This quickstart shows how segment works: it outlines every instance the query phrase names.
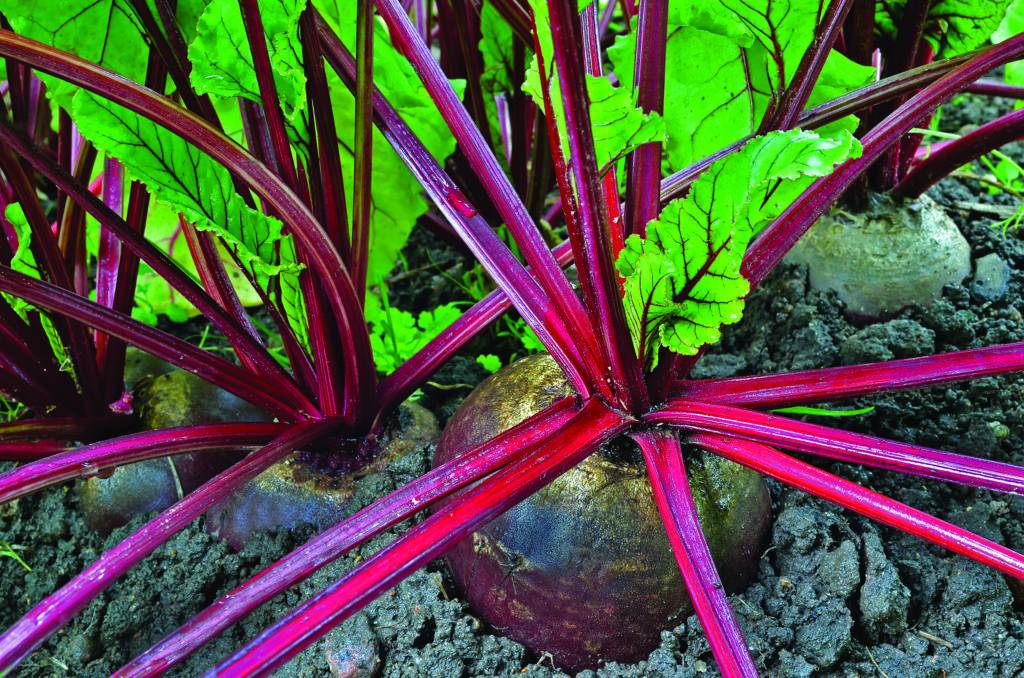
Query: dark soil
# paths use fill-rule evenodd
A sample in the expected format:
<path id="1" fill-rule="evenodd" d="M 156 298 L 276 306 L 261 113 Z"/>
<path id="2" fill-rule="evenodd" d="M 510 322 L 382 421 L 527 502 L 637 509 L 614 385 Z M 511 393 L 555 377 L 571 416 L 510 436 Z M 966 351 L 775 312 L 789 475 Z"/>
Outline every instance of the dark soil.
<path id="1" fill-rule="evenodd" d="M 776 523 L 756 580 L 732 601 L 760 669 L 769 676 L 1016 676 L 1024 674 L 1024 611 L 1007 580 L 992 570 L 773 483 Z M 809 368 L 917 355 L 1024 340 L 1023 241 L 990 228 L 995 219 L 965 204 L 1009 204 L 1003 196 L 990 197 L 976 185 L 948 179 L 931 194 L 948 207 L 972 246 L 974 260 L 995 252 L 1012 270 L 1007 290 L 994 292 L 970 279 L 946 289 L 942 299 L 928 307 L 905 309 L 894 318 L 868 325 L 848 321 L 834 296 L 808 290 L 804 270 L 784 266 L 753 296 L 745 318 L 699 366 L 699 376 L 721 376 Z M 308 532 L 263 535 L 238 554 L 205 533 L 198 522 L 134 569 L 25 663 L 18 676 L 104 676 L 169 632 L 215 598 L 309 537 Z M 483 626 L 454 595 L 441 562 L 420 571 L 292 662 L 280 675 L 330 676 L 329 662 L 345 676 L 559 676 L 548 661 Z M 877 408 L 868 416 L 824 422 L 912 442 L 1024 465 L 1024 377 L 1003 377 L 857 401 Z M 33 572 L 27 573 L 11 559 L 0 559 L 0 589 L 8 603 L 0 610 L 0 626 L 5 626 L 142 523 L 140 518 L 105 540 L 88 531 L 78 513 L 76 493 L 62 487 L 0 508 L 0 539 L 20 547 Z M 1024 551 L 1024 499 L 825 462 L 823 467 L 1014 548 Z M 695 616 L 662 634 L 662 643 L 645 662 L 630 666 L 610 665 L 579 676 L 676 678 L 719 675 Z M 392 537 L 385 535 L 259 610 L 183 665 L 175 675 L 195 676 L 237 648 L 275 618 L 374 552 Z M 352 511 L 427 469 L 433 449 L 425 447 L 360 482 Z M 457 358 L 433 379 L 438 384 L 477 383 L 483 374 L 469 353 Z M 427 388 L 421 401 L 445 420 L 465 391 Z M 988 119 L 994 111 L 973 109 L 945 115 L 944 126 Z M 443 300 L 443 291 L 427 295 Z"/>

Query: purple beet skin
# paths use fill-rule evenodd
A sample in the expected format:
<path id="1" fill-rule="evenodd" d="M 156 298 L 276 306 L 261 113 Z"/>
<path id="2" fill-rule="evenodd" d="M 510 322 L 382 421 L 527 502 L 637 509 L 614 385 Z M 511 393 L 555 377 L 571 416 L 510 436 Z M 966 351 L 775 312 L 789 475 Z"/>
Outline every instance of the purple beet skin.
<path id="1" fill-rule="evenodd" d="M 603 661 L 633 662 L 645 657 L 659 642 L 661 632 L 690 611 L 690 603 L 655 506 L 646 474 L 633 443 L 623 440 L 601 450 L 458 545 L 446 557 L 460 591 L 485 622 L 537 652 L 549 652 L 560 666 L 572 670 L 594 667 Z M 770 521 L 770 496 L 759 476 L 730 462 L 694 451 L 688 463 L 696 503 L 707 538 L 727 590 L 741 589 L 753 574 Z M 530 356 L 487 379 L 465 401 L 452 418 L 439 441 L 434 465 L 443 463 L 516 424 L 568 393 L 567 383 L 555 363 L 548 356 Z"/>

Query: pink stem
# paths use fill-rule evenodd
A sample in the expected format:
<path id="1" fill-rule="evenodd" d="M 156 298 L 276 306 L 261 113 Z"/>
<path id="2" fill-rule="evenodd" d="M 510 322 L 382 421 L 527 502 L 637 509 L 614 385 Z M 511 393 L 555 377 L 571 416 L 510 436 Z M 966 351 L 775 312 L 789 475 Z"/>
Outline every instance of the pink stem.
<path id="1" fill-rule="evenodd" d="M 918 537 L 1017 578 L 1024 579 L 1024 556 L 1016 552 L 945 521 L 781 453 L 768 446 L 711 434 L 699 434 L 691 437 L 690 442 L 747 467 L 889 526 Z"/>
<path id="2" fill-rule="evenodd" d="M 841 399 L 892 391 L 918 388 L 993 375 L 1024 369 L 1024 342 L 921 357 L 849 366 L 774 374 L 709 380 L 677 380 L 673 394 L 688 399 L 753 407 L 781 406 Z"/>
<path id="3" fill-rule="evenodd" d="M 532 455 L 499 471 L 462 495 L 459 499 L 400 537 L 341 579 L 297 608 L 207 675 L 222 678 L 267 675 L 388 589 L 453 546 L 458 541 L 534 492 L 583 459 L 601 444 L 622 431 L 629 423 L 621 415 L 607 409 L 596 400 L 590 400 L 578 414 Z"/>
<path id="4" fill-rule="evenodd" d="M 694 608 L 704 630 L 717 664 L 723 675 L 729 677 L 757 678 L 758 672 L 739 628 L 718 574 L 698 517 L 678 438 L 673 434 L 643 432 L 633 436 L 643 453 L 656 503 Z"/>
<path id="5" fill-rule="evenodd" d="M 264 447 L 217 476 L 163 512 L 117 546 L 106 552 L 90 566 L 27 613 L 0 638 L 0 674 L 10 671 L 128 570 L 231 492 L 297 448 L 314 441 L 337 426 L 340 421 L 333 419 L 321 419 L 296 425 Z"/>
<path id="6" fill-rule="evenodd" d="M 285 425 L 269 423 L 227 423 L 154 430 L 119 437 L 69 450 L 61 449 L 59 454 L 14 469 L 0 475 L 0 503 L 8 502 L 77 477 L 90 477 L 129 463 L 188 452 L 233 449 L 262 444 L 285 429 Z M 0 451 L 6 448 L 0 443 Z"/>
<path id="7" fill-rule="evenodd" d="M 567 398 L 495 438 L 444 464 L 375 502 L 286 556 L 222 597 L 157 644 L 112 675 L 123 678 L 164 672 L 259 606 L 359 545 L 420 511 L 445 496 L 534 451 L 541 442 L 570 421 L 575 413 L 572 399 Z"/>
<path id="8" fill-rule="evenodd" d="M 945 481 L 1020 495 L 1024 493 L 1024 468 L 991 460 L 971 457 L 831 428 L 755 411 L 695 401 L 672 400 L 664 410 L 650 414 L 645 418 L 651 423 L 666 423 L 691 429 L 729 435 L 819 456 Z"/>

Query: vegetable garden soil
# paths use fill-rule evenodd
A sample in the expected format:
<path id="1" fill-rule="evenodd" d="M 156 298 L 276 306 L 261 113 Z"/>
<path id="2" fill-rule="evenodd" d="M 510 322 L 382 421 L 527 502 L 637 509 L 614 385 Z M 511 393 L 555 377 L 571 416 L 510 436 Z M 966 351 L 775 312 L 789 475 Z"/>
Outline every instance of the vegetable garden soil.
<path id="1" fill-rule="evenodd" d="M 1013 585 L 994 571 L 771 482 L 776 523 L 753 583 L 731 600 L 760 669 L 769 676 L 881 676 L 885 677 L 1016 676 L 1024 674 L 1024 586 Z M 698 376 L 727 376 L 899 358 L 1024 340 L 1024 240 L 992 228 L 991 205 L 1013 205 L 1006 196 L 988 196 L 976 185 L 950 178 L 930 192 L 946 206 L 971 244 L 973 260 L 995 253 L 1012 270 L 1007 287 L 970 277 L 927 308 L 908 308 L 893 318 L 871 324 L 849 322 L 834 296 L 809 290 L 803 269 L 783 266 L 752 298 L 745 317 L 701 363 Z M 301 531 L 262 534 L 238 554 L 204 531 L 200 520 L 130 572 L 23 665 L 17 676 L 106 676 L 224 593 L 311 536 Z M 439 560 L 354 617 L 279 671 L 282 676 L 561 676 L 548 661 L 481 624 L 458 598 Z M 1024 377 L 1011 376 L 857 401 L 877 408 L 868 415 L 825 422 L 911 442 L 1024 465 Z M 141 518 L 105 539 L 89 531 L 78 512 L 76 492 L 60 488 L 0 507 L 0 538 L 17 546 L 33 570 L 27 573 L 12 559 L 0 559 L 0 626 L 5 626 L 145 521 Z M 839 464 L 825 463 L 823 467 L 1024 552 L 1024 499 Z M 197 676 L 298 603 L 365 559 L 392 538 L 394 531 L 377 539 L 250 615 L 172 673 Z M 680 678 L 718 674 L 695 616 L 662 633 L 661 646 L 640 664 L 605 666 L 579 676 Z M 427 470 L 434 449 L 426 445 L 360 481 L 350 509 L 354 511 Z M 458 357 L 432 380 L 436 385 L 476 383 L 485 375 L 470 355 Z M 467 390 L 459 388 L 427 388 L 422 401 L 443 423 Z M 993 117 L 971 103 L 945 112 L 944 128 Z M 432 273 L 413 275 L 417 288 L 444 287 Z M 434 257 L 458 267 L 458 256 L 447 250 Z M 1021 160 L 1024 146 L 1007 149 Z"/>

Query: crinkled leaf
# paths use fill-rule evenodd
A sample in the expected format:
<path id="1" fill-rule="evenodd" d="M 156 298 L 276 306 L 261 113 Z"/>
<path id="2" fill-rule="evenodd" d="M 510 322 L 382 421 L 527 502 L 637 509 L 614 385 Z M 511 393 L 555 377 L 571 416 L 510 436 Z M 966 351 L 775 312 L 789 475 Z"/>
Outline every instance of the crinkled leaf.
<path id="1" fill-rule="evenodd" d="M 441 305 L 432 310 L 423 311 L 416 317 L 406 311 L 390 306 L 387 302 L 386 290 L 382 288 L 382 295 L 371 294 L 367 295 L 366 316 L 369 323 L 371 344 L 377 368 L 383 372 L 388 373 L 394 370 L 439 334 L 460 316 L 461 312 L 455 303 Z"/>
<path id="2" fill-rule="evenodd" d="M 666 62 L 665 110 L 672 113 L 665 118 L 667 166 L 672 170 L 685 167 L 756 131 L 772 97 L 791 81 L 824 8 L 818 0 L 684 0 L 670 4 Z M 810 105 L 851 90 L 870 81 L 873 69 L 855 64 L 833 50 L 811 96 Z M 635 30 L 618 38 L 608 53 L 618 79 L 627 87 L 632 87 L 635 61 Z M 852 130 L 857 124 L 850 118 L 841 127 Z"/>
<path id="3" fill-rule="evenodd" d="M 598 167 L 603 170 L 642 144 L 663 140 L 665 136 L 665 126 L 661 116 L 656 113 L 645 113 L 637 107 L 628 89 L 614 86 L 607 78 L 587 75 L 587 86 L 590 103 L 590 113 L 594 136 L 595 152 Z"/>
<path id="4" fill-rule="evenodd" d="M 192 145 L 149 120 L 84 90 L 75 97 L 73 116 L 82 134 L 100 150 L 120 160 L 132 175 L 145 184 L 154 197 L 179 212 L 199 229 L 215 232 L 259 281 L 277 274 L 283 269 L 277 261 L 276 245 L 282 238 L 282 222 L 247 206 L 235 189 L 229 171 Z"/>
<path id="5" fill-rule="evenodd" d="M 999 26 L 1005 15 L 1011 0 L 935 0 L 929 8 L 924 28 L 924 36 L 934 49 L 937 57 L 947 58 L 968 52 L 986 43 Z M 879 0 L 876 4 L 876 21 L 878 31 L 894 40 L 906 5 L 906 0 Z"/>
<path id="6" fill-rule="evenodd" d="M 243 97 L 257 102 L 262 101 L 240 6 L 238 0 L 211 0 L 199 19 L 195 38 L 189 46 L 189 58 L 192 63 L 191 80 L 196 91 L 224 97 Z M 303 71 L 298 31 L 299 18 L 306 5 L 306 0 L 260 0 L 260 14 L 266 35 L 269 56 L 279 99 L 288 118 L 305 105 L 305 76 Z"/>
<path id="7" fill-rule="evenodd" d="M 144 78 L 149 50 L 143 36 L 143 31 L 128 0 L 0 0 L 0 10 L 11 24 L 15 32 L 99 64 L 132 80 L 140 81 Z M 47 84 L 49 96 L 53 102 L 65 108 L 70 108 L 71 98 L 77 90 L 75 86 L 53 77 L 41 75 Z"/>
<path id="8" fill-rule="evenodd" d="M 671 201 L 647 227 L 647 237 L 629 236 L 617 262 L 625 281 L 624 302 L 628 321 L 639 353 L 646 361 L 655 359 L 660 345 L 683 355 L 695 355 L 701 347 L 719 340 L 722 326 L 739 321 L 749 285 L 739 271 L 749 241 L 780 212 L 815 178 L 827 174 L 838 164 L 860 153 L 859 143 L 845 130 L 835 137 L 823 137 L 808 131 L 774 132 L 750 141 L 742 150 L 715 163 L 694 183 L 687 197 Z"/>

